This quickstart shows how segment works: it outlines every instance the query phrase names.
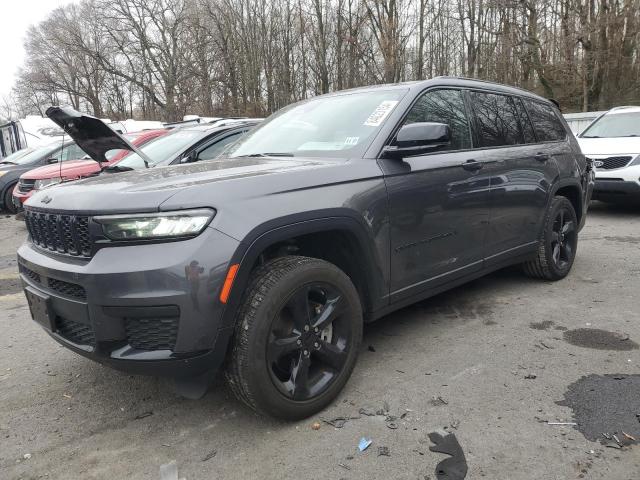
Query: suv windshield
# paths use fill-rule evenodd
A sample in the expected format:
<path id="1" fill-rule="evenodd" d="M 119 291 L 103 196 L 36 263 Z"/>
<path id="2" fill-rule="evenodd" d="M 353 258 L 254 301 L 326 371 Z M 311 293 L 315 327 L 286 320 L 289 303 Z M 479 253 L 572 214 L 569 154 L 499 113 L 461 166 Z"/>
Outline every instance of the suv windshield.
<path id="1" fill-rule="evenodd" d="M 149 167 L 155 166 L 173 159 L 182 150 L 203 136 L 203 131 L 181 130 L 163 136 L 141 147 L 140 150 L 150 159 L 149 163 Z M 137 153 L 133 152 L 117 163 L 118 168 L 128 167 L 134 169 L 146 168 L 144 161 Z"/>
<path id="2" fill-rule="evenodd" d="M 383 123 L 407 90 L 403 89 L 390 89 L 344 94 L 317 98 L 285 108 L 275 114 L 231 148 L 229 152 L 230 157 L 269 155 L 284 155 L 288 156 L 309 155 L 324 157 L 344 157 L 363 153 L 370 139 Z"/>
<path id="3" fill-rule="evenodd" d="M 629 112 L 627 113 L 615 113 L 605 114 L 589 126 L 580 136 L 583 138 L 630 137 L 640 136 L 640 112 Z"/>

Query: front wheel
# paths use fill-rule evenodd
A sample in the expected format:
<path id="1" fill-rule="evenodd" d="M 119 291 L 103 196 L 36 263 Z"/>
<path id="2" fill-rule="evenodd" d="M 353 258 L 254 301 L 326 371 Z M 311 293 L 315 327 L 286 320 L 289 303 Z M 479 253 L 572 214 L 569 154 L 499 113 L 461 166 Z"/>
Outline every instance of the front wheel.
<path id="1" fill-rule="evenodd" d="M 523 264 L 525 273 L 529 276 L 549 280 L 558 280 L 564 278 L 570 271 L 576 255 L 578 236 L 578 225 L 577 216 L 571 203 L 566 197 L 558 196 L 553 198 L 545 219 L 544 231 L 538 247 L 536 258 Z"/>
<path id="2" fill-rule="evenodd" d="M 238 312 L 232 349 L 225 373 L 228 385 L 237 397 L 251 408 L 261 413 L 289 420 L 305 418 L 323 409 L 339 394 L 354 369 L 362 335 L 362 310 L 359 295 L 349 277 L 333 264 L 318 259 L 296 256 L 289 256 L 276 259 L 258 268 L 253 275 Z"/>
<path id="3" fill-rule="evenodd" d="M 14 189 L 15 185 L 16 184 L 11 184 L 13 185 L 9 185 L 4 195 L 4 206 L 6 211 L 12 214 L 13 214 L 17 213 L 17 209 L 13 202 L 13 197 L 12 193 Z"/>

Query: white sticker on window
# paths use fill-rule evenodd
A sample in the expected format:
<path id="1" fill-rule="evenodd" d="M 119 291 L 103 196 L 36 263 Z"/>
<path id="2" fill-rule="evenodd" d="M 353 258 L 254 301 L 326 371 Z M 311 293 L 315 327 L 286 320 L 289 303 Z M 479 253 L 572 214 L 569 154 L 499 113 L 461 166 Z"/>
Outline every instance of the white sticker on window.
<path id="1" fill-rule="evenodd" d="M 344 143 L 345 145 L 352 146 L 357 145 L 359 140 L 359 137 L 346 137 Z"/>
<path id="2" fill-rule="evenodd" d="M 380 125 L 388 115 L 398 102 L 399 101 L 393 100 L 388 100 L 380 103 L 376 108 L 372 114 L 368 117 L 364 123 L 364 126 L 373 126 L 375 127 Z"/>

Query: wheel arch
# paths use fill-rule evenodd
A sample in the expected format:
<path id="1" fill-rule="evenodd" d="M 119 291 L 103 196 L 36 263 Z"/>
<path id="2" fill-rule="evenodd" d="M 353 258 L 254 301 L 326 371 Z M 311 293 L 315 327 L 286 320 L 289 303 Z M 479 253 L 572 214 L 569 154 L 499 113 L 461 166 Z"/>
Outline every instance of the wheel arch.
<path id="1" fill-rule="evenodd" d="M 578 224 L 582 226 L 583 218 L 583 197 L 581 184 L 578 181 L 569 180 L 561 182 L 558 182 L 555 186 L 550 197 L 550 201 L 555 196 L 562 196 L 568 199 L 573 206 L 578 220 Z"/>
<path id="2" fill-rule="evenodd" d="M 286 218 L 269 222 L 253 229 L 240 244 L 233 256 L 230 264 L 239 264 L 233 286 L 223 314 L 222 327 L 232 326 L 239 306 L 253 270 L 267 259 L 290 254 L 306 256 L 323 259 L 335 264 L 349 276 L 359 293 L 366 319 L 367 313 L 383 307 L 388 303 L 388 286 L 386 282 L 387 275 L 383 270 L 383 261 L 376 252 L 375 243 L 367 226 L 357 219 L 346 215 L 333 215 L 295 221 Z"/>

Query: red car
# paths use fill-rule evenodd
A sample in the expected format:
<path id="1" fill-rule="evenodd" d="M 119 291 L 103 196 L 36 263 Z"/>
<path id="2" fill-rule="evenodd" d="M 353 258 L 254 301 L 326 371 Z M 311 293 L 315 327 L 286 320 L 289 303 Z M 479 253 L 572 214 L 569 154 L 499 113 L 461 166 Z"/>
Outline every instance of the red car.
<path id="1" fill-rule="evenodd" d="M 60 165 L 59 163 L 47 165 L 30 170 L 21 175 L 13 191 L 13 203 L 21 209 L 22 204 L 37 191 L 48 186 L 94 175 L 100 172 L 102 168 L 113 166 L 128 155 L 130 150 L 112 150 L 105 155 L 108 161 L 101 164 L 93 160 L 69 160 Z M 157 129 L 126 134 L 122 135 L 136 147 L 140 147 L 154 139 L 169 132 L 165 129 Z"/>

